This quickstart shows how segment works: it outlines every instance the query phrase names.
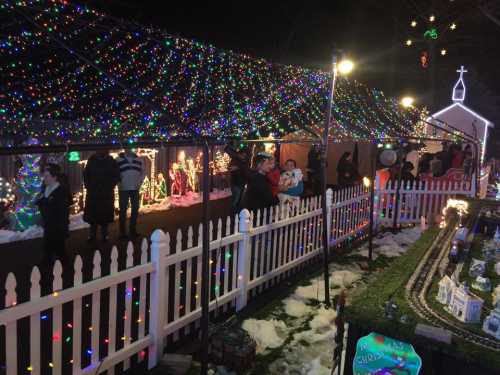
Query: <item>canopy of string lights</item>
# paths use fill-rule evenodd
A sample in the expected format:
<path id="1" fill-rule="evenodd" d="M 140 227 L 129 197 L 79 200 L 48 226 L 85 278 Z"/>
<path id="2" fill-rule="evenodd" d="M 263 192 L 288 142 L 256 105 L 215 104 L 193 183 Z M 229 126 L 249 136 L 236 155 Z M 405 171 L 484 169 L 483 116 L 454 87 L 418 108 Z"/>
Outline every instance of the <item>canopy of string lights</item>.
<path id="1" fill-rule="evenodd" d="M 220 49 L 213 46 L 171 35 L 161 30 L 114 18 L 87 7 L 70 4 L 66 1 L 6 0 L 0 6 L 0 138 L 17 143 L 29 137 L 35 137 L 47 143 L 98 142 L 133 142 L 137 140 L 168 140 L 207 137 L 215 139 L 241 138 L 254 139 L 274 134 L 276 138 L 298 130 L 310 129 L 313 133 L 322 124 L 328 96 L 328 83 L 331 73 L 294 66 L 274 64 L 264 60 Z M 398 102 L 353 80 L 339 78 L 336 88 L 331 128 L 334 139 L 380 139 L 386 137 L 403 137 L 419 131 L 420 109 L 402 108 Z"/>

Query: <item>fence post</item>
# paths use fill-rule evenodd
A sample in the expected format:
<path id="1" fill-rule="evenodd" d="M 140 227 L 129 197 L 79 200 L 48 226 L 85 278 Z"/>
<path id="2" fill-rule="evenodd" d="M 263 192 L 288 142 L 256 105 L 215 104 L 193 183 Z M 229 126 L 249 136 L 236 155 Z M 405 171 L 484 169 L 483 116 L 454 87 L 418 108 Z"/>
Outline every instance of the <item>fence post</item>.
<path id="1" fill-rule="evenodd" d="M 151 260 L 155 270 L 151 273 L 150 286 L 150 316 L 149 331 L 152 338 L 148 351 L 149 355 L 148 364 L 149 369 L 155 367 L 163 355 L 163 329 L 166 321 L 167 301 L 165 288 L 168 288 L 166 277 L 166 257 L 168 254 L 170 242 L 169 235 L 158 229 L 153 232 L 151 239 Z"/>
<path id="2" fill-rule="evenodd" d="M 328 243 L 330 247 L 332 244 L 332 220 L 333 200 L 333 192 L 331 188 L 328 188 L 326 192 L 326 196 L 327 216 L 327 224 L 326 222 L 327 228 Z"/>
<path id="3" fill-rule="evenodd" d="M 239 289 L 239 294 L 236 300 L 236 311 L 240 311 L 246 306 L 248 297 L 248 290 L 247 290 L 250 277 L 251 259 L 250 234 L 251 225 L 250 218 L 250 213 L 247 209 L 243 209 L 240 213 L 239 218 L 239 231 L 244 237 L 239 241 L 238 248 L 237 266 L 238 272 L 237 284 Z"/>
<path id="4" fill-rule="evenodd" d="M 376 174 L 375 181 L 375 185 L 374 198 L 373 202 L 374 206 L 373 215 L 374 231 L 377 232 L 380 224 L 380 216 L 379 212 L 382 206 L 381 205 L 381 198 L 383 193 L 381 189 L 380 177 Z"/>

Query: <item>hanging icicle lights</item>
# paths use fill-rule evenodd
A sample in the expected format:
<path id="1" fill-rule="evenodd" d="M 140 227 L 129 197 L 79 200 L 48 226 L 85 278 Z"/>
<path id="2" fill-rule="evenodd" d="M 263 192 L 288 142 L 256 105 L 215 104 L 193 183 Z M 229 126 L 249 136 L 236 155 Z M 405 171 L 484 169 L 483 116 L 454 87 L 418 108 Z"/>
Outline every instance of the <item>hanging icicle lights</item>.
<path id="1" fill-rule="evenodd" d="M 0 136 L 8 138 L 38 137 L 45 142 L 133 142 L 138 139 L 167 140 L 205 136 L 216 138 L 256 138 L 273 134 L 278 137 L 293 131 L 322 124 L 328 96 L 328 84 L 330 73 L 293 66 L 279 65 L 190 40 L 172 36 L 152 27 L 143 27 L 107 16 L 87 7 L 77 6 L 60 1 L 7 1 L 0 5 L 1 34 L 0 39 L 0 83 L 2 90 L 0 104 Z M 333 110 L 333 132 L 335 139 L 415 135 L 414 129 L 421 116 L 419 110 L 402 109 L 396 101 L 385 97 L 381 92 L 342 78 L 338 82 Z"/>

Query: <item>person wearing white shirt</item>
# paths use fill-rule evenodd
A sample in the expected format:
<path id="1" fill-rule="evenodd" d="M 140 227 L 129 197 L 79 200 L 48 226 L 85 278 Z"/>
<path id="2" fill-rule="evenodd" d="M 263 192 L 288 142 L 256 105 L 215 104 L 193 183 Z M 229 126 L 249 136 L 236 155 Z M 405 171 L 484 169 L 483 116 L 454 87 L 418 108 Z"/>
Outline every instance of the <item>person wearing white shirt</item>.
<path id="1" fill-rule="evenodd" d="M 120 226 L 120 237 L 124 239 L 128 238 L 126 232 L 126 219 L 129 200 L 131 207 L 131 215 L 129 225 L 129 235 L 132 237 L 136 237 L 139 235 L 136 228 L 139 206 L 139 191 L 145 176 L 143 162 L 132 150 L 128 149 L 125 152 L 120 154 L 116 160 L 120 169 L 119 196 L 119 200 L 120 212 L 119 216 Z"/>

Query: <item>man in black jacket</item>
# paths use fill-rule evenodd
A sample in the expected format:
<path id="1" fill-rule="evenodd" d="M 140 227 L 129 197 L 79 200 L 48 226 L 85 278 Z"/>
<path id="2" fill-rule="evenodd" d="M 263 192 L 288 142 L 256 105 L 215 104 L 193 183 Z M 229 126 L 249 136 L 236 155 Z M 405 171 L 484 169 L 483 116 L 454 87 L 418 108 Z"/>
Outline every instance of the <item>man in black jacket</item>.
<path id="1" fill-rule="evenodd" d="M 86 166 L 83 173 L 84 182 L 87 192 L 83 218 L 85 222 L 90 224 L 89 242 L 96 239 L 98 225 L 101 226 L 102 241 L 107 241 L 108 233 L 108 224 L 114 221 L 114 208 L 115 195 L 114 190 L 120 179 L 120 170 L 116 161 L 109 155 L 108 151 L 99 151 L 88 159 Z"/>
<path id="2" fill-rule="evenodd" d="M 252 211 L 263 210 L 264 208 L 268 208 L 274 205 L 278 204 L 278 199 L 273 196 L 270 183 L 266 176 L 266 175 L 270 170 L 272 166 L 270 162 L 272 156 L 266 153 L 259 153 L 255 158 L 254 164 L 255 166 L 255 170 L 250 171 L 249 176 L 246 194 L 245 195 L 246 208 Z"/>

